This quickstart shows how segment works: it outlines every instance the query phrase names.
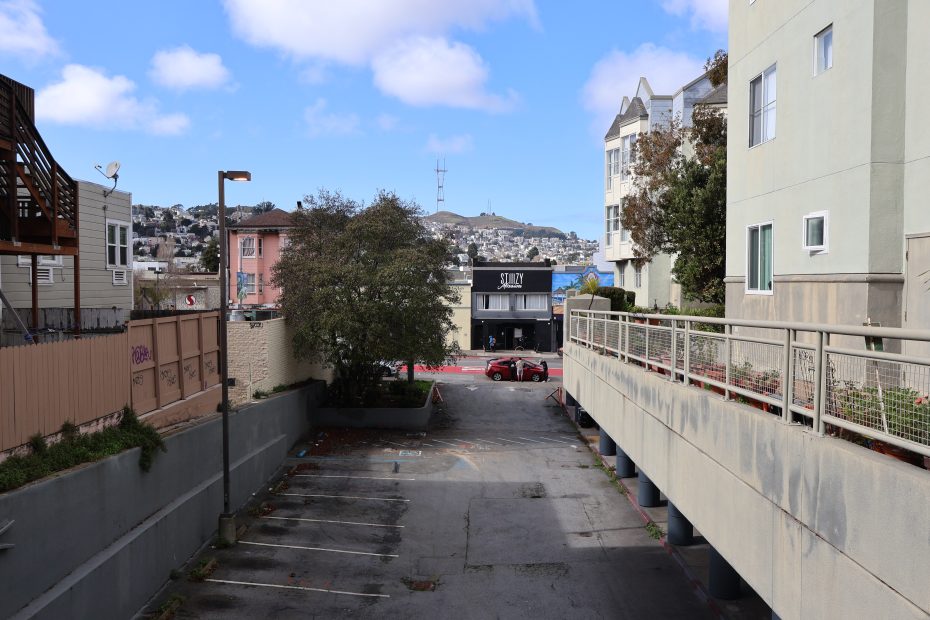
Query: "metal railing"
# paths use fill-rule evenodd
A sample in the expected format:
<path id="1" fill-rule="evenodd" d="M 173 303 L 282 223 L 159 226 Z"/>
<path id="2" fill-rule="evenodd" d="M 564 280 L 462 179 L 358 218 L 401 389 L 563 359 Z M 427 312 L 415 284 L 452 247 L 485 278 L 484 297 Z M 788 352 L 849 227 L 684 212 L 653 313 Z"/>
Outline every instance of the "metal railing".
<path id="1" fill-rule="evenodd" d="M 667 375 L 669 380 L 716 391 L 726 399 L 744 400 L 790 422 L 802 421 L 823 435 L 826 431 L 856 440 L 877 441 L 930 457 L 930 358 L 896 353 L 905 341 L 930 342 L 930 331 L 874 327 L 840 326 L 669 315 L 575 310 L 569 316 L 568 341 Z M 861 337 L 861 348 L 831 345 L 831 341 L 854 342 Z"/>

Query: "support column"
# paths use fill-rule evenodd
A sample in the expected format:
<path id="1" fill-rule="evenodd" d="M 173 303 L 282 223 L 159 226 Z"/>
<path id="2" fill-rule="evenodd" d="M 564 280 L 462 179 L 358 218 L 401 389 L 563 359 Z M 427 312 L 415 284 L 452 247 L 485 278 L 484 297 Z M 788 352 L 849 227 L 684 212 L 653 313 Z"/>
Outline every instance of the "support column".
<path id="1" fill-rule="evenodd" d="M 641 469 L 638 475 L 638 502 L 640 507 L 656 507 L 660 505 L 660 495 L 658 487 L 652 482 Z"/>
<path id="2" fill-rule="evenodd" d="M 612 456 L 616 454 L 616 444 L 605 430 L 601 427 L 599 438 L 599 453 L 603 456 Z"/>
<path id="3" fill-rule="evenodd" d="M 709 582 L 708 587 L 710 595 L 716 598 L 726 600 L 733 600 L 741 597 L 740 580 L 740 576 L 724 558 L 712 547 L 709 548 Z"/>
<path id="4" fill-rule="evenodd" d="M 635 464 L 618 444 L 616 447 L 616 474 L 618 478 L 631 478 L 636 476 L 636 471 Z"/>
<path id="5" fill-rule="evenodd" d="M 693 544 L 693 526 L 691 523 L 671 501 L 668 501 L 667 508 L 668 534 L 667 539 L 669 543 L 678 546 L 688 546 Z"/>

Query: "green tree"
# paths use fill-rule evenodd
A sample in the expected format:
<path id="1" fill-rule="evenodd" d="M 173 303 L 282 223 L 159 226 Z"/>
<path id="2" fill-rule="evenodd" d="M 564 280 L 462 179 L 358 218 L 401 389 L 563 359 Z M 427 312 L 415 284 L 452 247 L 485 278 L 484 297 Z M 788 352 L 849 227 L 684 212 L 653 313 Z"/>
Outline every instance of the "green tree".
<path id="1" fill-rule="evenodd" d="M 274 202 L 268 201 L 263 201 L 254 206 L 254 213 L 257 214 L 268 212 L 272 210 L 277 207 Z"/>
<path id="2" fill-rule="evenodd" d="M 726 120 L 722 113 L 706 106 L 696 106 L 692 116 L 692 127 L 686 128 L 673 121 L 668 128 L 640 135 L 633 169 L 635 178 L 633 190 L 625 202 L 621 214 L 621 224 L 630 231 L 637 259 L 648 260 L 661 252 L 676 255 L 672 272 L 682 287 L 685 296 L 696 301 L 720 304 L 724 301 L 726 196 L 726 152 L 727 130 Z M 712 77 L 721 75 L 720 67 L 726 67 L 727 57 L 725 52 L 719 52 L 707 63 Z M 682 146 L 692 144 L 694 153 L 690 156 Z"/>
<path id="3" fill-rule="evenodd" d="M 209 238 L 202 252 L 200 261 L 202 269 L 206 272 L 215 273 L 219 271 L 219 256 L 220 250 L 217 237 L 214 236 Z"/>
<path id="4" fill-rule="evenodd" d="M 527 253 L 527 257 L 530 261 L 534 258 L 539 255 L 539 251 L 537 247 L 536 246 L 532 246 L 528 251 Z"/>
<path id="5" fill-rule="evenodd" d="M 478 256 L 479 249 L 476 243 L 473 242 L 468 244 L 467 252 L 468 256 L 474 261 Z"/>
<path id="6" fill-rule="evenodd" d="M 412 381 L 414 362 L 437 366 L 456 352 L 446 336 L 454 329 L 451 305 L 459 300 L 457 292 L 450 284 L 445 267 L 449 246 L 445 241 L 430 238 L 419 220 L 421 212 L 418 206 L 401 200 L 391 193 L 380 192 L 368 208 L 339 194 L 322 190 L 315 196 L 306 196 L 303 209 L 293 213 L 295 228 L 290 232 L 290 243 L 274 268 L 272 283 L 282 289 L 281 309 L 295 329 L 294 350 L 299 357 L 328 364 L 335 370 L 334 395 L 343 404 L 359 403 L 381 378 L 374 364 L 380 359 L 399 359 L 408 362 L 408 379 Z"/>

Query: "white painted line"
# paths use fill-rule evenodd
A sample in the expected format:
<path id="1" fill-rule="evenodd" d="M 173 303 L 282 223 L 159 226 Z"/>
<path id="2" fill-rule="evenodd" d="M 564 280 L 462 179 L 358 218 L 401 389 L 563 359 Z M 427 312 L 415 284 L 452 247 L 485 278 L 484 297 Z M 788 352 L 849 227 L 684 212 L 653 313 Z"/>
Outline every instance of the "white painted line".
<path id="1" fill-rule="evenodd" d="M 400 556 L 394 554 L 385 554 L 365 552 L 341 550 L 324 548 L 311 547 L 294 545 L 288 545 L 256 542 L 239 540 L 237 544 L 243 544 L 268 547 L 315 551 L 340 553 L 345 554 L 396 558 Z"/>
<path id="2" fill-rule="evenodd" d="M 449 446 L 456 447 L 460 447 L 456 444 L 454 444 L 440 440 L 436 439 L 432 440 Z"/>
<path id="3" fill-rule="evenodd" d="M 408 502 L 411 500 L 407 499 L 383 498 L 372 497 L 350 496 L 319 494 L 283 493 L 279 495 L 286 496 L 311 497 L 325 498 L 348 499 L 362 500 L 383 501 Z"/>
<path id="4" fill-rule="evenodd" d="M 235 585 L 274 588 L 336 594 L 340 594 L 363 597 L 390 598 L 390 595 L 382 594 L 373 594 L 352 592 L 336 590 L 300 586 L 273 584 L 253 582 L 248 582 L 208 578 L 204 581 L 215 583 Z"/>
<path id="5" fill-rule="evenodd" d="M 535 443 L 541 443 L 539 444 L 546 443 L 537 440 L 526 438 L 520 436 L 516 436 L 519 438 L 517 439 L 522 439 Z"/>
<path id="6" fill-rule="evenodd" d="M 376 477 L 372 476 L 359 476 L 337 475 L 325 475 L 303 474 L 295 474 L 295 477 L 327 478 L 350 479 L 388 480 L 411 481 L 417 480 L 413 478 Z"/>
<path id="7" fill-rule="evenodd" d="M 555 441 L 555 442 L 567 444 L 571 444 L 571 442 L 559 440 L 560 439 L 549 438 L 549 441 Z"/>
<path id="8" fill-rule="evenodd" d="M 494 445 L 503 446 L 504 444 L 497 443 L 489 440 L 483 439 L 479 439 L 476 441 L 480 442 L 489 443 Z"/>
<path id="9" fill-rule="evenodd" d="M 463 440 L 456 438 L 453 439 L 463 444 L 473 445 L 477 442 L 473 441 L 469 441 Z"/>
<path id="10" fill-rule="evenodd" d="M 521 442 L 518 442 L 513 440 L 497 437 L 497 439 L 499 439 L 502 441 L 504 441 L 520 445 L 525 445 Z"/>
<path id="11" fill-rule="evenodd" d="M 305 522 L 328 523 L 350 525 L 389 528 L 403 528 L 406 526 L 400 525 L 380 524 L 330 520 L 316 519 L 300 517 L 286 517 L 266 516 L 261 518 L 265 519 L 286 520 L 293 520 Z"/>
<path id="12" fill-rule="evenodd" d="M 421 446 L 432 447 L 437 447 L 432 444 L 423 442 L 421 442 Z"/>

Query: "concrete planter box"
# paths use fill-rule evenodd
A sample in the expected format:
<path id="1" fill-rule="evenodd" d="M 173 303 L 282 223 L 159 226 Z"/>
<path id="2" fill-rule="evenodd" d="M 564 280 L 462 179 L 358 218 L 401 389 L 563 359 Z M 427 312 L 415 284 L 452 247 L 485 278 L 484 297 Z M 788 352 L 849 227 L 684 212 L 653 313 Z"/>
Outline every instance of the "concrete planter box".
<path id="1" fill-rule="evenodd" d="M 394 407 L 370 408 L 320 408 L 315 410 L 312 415 L 312 423 L 314 427 L 339 427 L 417 431 L 423 431 L 427 429 L 430 417 L 434 411 L 433 398 L 436 386 L 435 381 L 431 386 L 422 407 L 408 407 L 404 408 Z"/>

